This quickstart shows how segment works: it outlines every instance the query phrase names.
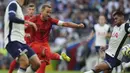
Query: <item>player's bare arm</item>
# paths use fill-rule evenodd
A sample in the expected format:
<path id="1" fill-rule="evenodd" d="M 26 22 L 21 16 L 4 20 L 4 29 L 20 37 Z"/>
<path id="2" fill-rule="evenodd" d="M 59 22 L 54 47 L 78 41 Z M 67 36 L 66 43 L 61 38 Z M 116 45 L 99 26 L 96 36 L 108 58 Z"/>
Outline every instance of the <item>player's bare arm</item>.
<path id="1" fill-rule="evenodd" d="M 88 38 L 87 37 L 87 42 L 88 42 L 94 37 L 95 33 L 93 30 L 92 30 Z"/>
<path id="2" fill-rule="evenodd" d="M 107 33 L 106 36 L 106 38 L 110 38 L 111 37 L 111 33 Z"/>
<path id="3" fill-rule="evenodd" d="M 37 27 L 36 24 L 30 21 L 25 20 L 25 23 L 30 24 L 28 25 L 33 26 L 36 31 L 37 31 Z"/>
<path id="4" fill-rule="evenodd" d="M 63 22 L 62 26 L 66 27 L 77 28 L 85 28 L 85 25 L 82 23 L 78 24 L 70 22 Z"/>

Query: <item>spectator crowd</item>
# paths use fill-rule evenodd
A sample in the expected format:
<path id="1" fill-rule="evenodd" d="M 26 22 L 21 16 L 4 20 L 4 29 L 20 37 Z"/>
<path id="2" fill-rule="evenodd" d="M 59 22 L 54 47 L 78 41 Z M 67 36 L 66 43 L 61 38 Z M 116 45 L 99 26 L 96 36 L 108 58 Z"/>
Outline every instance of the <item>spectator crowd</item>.
<path id="1" fill-rule="evenodd" d="M 71 21 L 77 23 L 84 23 L 87 27 L 84 29 L 76 29 L 61 27 L 53 26 L 51 33 L 50 41 L 53 52 L 62 51 L 64 51 L 64 47 L 65 48 L 71 44 L 75 42 L 81 42 L 86 39 L 92 29 L 92 28 L 98 21 L 98 16 L 101 15 L 105 15 L 105 16 L 107 20 L 107 24 L 110 24 L 108 25 L 113 26 L 112 13 L 113 11 L 119 9 L 119 8 L 124 11 L 126 17 L 126 21 L 129 17 L 130 11 L 130 0 L 31 0 L 31 2 L 35 4 L 37 8 L 36 9 L 36 13 L 39 13 L 40 8 L 42 4 L 47 3 L 52 5 L 53 9 L 52 16 L 61 20 L 66 21 Z M 3 46 L 3 26 L 4 28 L 3 20 L 5 9 L 10 0 L 0 0 L 0 69 L 8 69 L 9 67 L 9 65 L 12 59 L 8 53 L 6 51 Z M 82 56 L 85 55 L 86 58 L 89 55 L 87 51 L 89 51 L 88 50 L 85 50 L 90 48 L 92 52 L 93 51 L 95 51 L 92 49 L 94 45 L 92 44 L 88 44 L 86 43 L 85 45 L 81 45 L 78 49 L 77 55 L 75 55 L 76 57 L 76 61 L 78 62 L 76 68 L 74 69 L 79 70 L 85 65 L 85 63 L 81 64 L 83 62 L 85 62 Z M 26 12 L 24 9 L 24 13 L 26 14 Z M 87 53 L 88 54 L 83 54 L 81 53 Z M 66 70 L 67 68 L 65 67 L 64 69 Z M 84 50 L 86 51 L 87 52 L 84 52 Z M 59 70 L 61 70 L 60 68 Z M 81 60 L 83 61 L 80 61 Z"/>

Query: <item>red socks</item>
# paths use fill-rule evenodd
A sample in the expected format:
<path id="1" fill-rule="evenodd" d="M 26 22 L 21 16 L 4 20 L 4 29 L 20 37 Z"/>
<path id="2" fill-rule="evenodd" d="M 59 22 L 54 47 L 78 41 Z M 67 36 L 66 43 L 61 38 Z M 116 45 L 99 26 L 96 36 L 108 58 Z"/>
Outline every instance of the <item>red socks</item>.
<path id="1" fill-rule="evenodd" d="M 15 68 L 17 63 L 16 60 L 13 60 L 10 65 L 9 70 L 9 72 L 7 73 L 12 73 Z"/>

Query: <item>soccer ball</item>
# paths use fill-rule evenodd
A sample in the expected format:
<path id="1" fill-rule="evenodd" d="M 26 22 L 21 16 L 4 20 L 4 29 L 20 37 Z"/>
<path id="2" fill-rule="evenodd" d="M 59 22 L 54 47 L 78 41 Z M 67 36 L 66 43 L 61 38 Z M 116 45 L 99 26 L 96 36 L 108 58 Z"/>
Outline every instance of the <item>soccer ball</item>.
<path id="1" fill-rule="evenodd" d="M 122 54 L 125 56 L 130 57 L 130 44 L 126 44 L 128 45 L 124 45 L 122 48 Z"/>

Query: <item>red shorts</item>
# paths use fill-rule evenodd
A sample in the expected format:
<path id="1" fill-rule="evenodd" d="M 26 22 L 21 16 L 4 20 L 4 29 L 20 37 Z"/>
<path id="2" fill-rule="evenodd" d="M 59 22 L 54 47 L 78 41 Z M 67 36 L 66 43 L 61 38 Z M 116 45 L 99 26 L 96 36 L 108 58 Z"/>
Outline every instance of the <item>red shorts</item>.
<path id="1" fill-rule="evenodd" d="M 32 42 L 30 45 L 30 46 L 38 56 L 40 58 L 38 59 L 45 61 L 48 65 L 50 62 L 50 52 L 51 54 L 49 43 L 47 42 L 42 43 L 44 42 L 40 43 L 42 42 Z M 42 53 L 44 50 L 44 55 L 42 55 Z"/>
<path id="2" fill-rule="evenodd" d="M 24 38 L 26 42 L 27 45 L 28 43 L 28 45 L 32 43 L 32 41 L 30 37 L 24 37 Z"/>

